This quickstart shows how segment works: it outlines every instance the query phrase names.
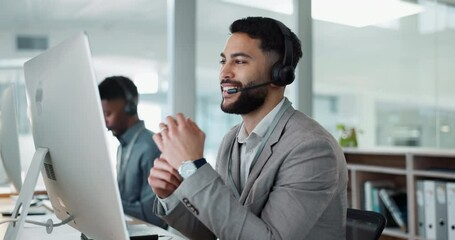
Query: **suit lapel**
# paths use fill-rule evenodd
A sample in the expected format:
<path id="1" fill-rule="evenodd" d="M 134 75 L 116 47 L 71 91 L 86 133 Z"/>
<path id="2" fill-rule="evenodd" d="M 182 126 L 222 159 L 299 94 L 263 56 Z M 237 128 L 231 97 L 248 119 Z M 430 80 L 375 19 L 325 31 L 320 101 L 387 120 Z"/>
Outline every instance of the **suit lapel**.
<path id="1" fill-rule="evenodd" d="M 224 182 L 233 192 L 236 197 L 240 195 L 240 148 L 237 139 L 238 131 L 240 130 L 241 124 L 239 124 L 228 132 L 225 137 L 226 142 L 223 142 L 217 157 L 218 161 L 216 165 L 217 170 L 223 178 Z M 221 162 L 220 159 L 224 159 Z"/>
<path id="2" fill-rule="evenodd" d="M 256 163 L 253 167 L 248 177 L 247 181 L 240 197 L 240 202 L 244 204 L 248 195 L 251 190 L 252 186 L 258 177 L 264 166 L 266 164 L 273 152 L 272 149 L 273 145 L 278 142 L 281 136 L 285 126 L 289 119 L 295 111 L 293 107 L 288 108 L 279 121 L 275 129 L 270 136 Z"/>
<path id="3" fill-rule="evenodd" d="M 240 183 L 240 145 L 237 141 L 236 137 L 235 137 L 233 149 L 232 154 L 232 176 L 236 189 L 240 196 L 240 188 L 241 190 Z"/>

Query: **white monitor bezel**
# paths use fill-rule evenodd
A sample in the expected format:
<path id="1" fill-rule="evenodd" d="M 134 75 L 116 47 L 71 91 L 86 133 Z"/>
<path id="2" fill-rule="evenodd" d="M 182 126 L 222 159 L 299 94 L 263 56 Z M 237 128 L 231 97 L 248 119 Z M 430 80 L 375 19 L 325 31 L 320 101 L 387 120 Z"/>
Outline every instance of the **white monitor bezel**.
<path id="1" fill-rule="evenodd" d="M 15 89 L 16 91 L 15 84 L 10 84 L 2 93 L 1 103 L 0 136 L 0 158 L 6 174 L 8 182 L 12 184 L 11 193 L 19 193 L 22 187 L 21 166 L 21 160 L 19 142 L 19 135 L 17 117 L 17 107 Z"/>
<path id="2" fill-rule="evenodd" d="M 26 87 L 31 116 L 33 136 L 37 151 L 32 163 L 39 162 L 45 185 L 56 216 L 62 220 L 66 220 L 70 215 L 75 219 L 68 224 L 93 239 L 129 239 L 127 233 L 124 214 L 114 172 L 109 155 L 105 124 L 96 79 L 92 65 L 92 61 L 87 34 L 82 32 L 68 39 L 25 63 L 24 68 Z M 36 174 L 32 172 L 27 174 L 32 184 Z M 53 169 L 56 181 L 52 179 L 49 169 Z M 28 194 L 24 193 L 25 202 L 29 200 Z M 28 206 L 22 203 L 25 210 Z M 27 186 L 27 190 L 35 187 Z"/>

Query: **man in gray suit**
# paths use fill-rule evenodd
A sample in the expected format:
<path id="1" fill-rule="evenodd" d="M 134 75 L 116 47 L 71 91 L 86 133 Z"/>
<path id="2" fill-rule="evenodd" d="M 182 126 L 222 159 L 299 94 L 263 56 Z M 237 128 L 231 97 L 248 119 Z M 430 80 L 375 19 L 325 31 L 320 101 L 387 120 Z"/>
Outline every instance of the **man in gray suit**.
<path id="1" fill-rule="evenodd" d="M 321 240 L 345 238 L 345 224 L 347 204 L 347 170 L 344 155 L 336 140 L 316 122 L 304 114 L 294 109 L 284 96 L 285 86 L 293 82 L 295 68 L 302 55 L 300 42 L 294 33 L 280 22 L 270 18 L 251 17 L 235 21 L 230 28 L 231 34 L 221 55 L 220 85 L 222 94 L 221 109 L 227 113 L 240 114 L 244 121 L 230 130 L 224 137 L 217 156 L 216 170 L 205 161 L 203 154 L 205 135 L 192 120 L 179 114 L 167 117 L 166 122 L 160 124 L 162 131 L 153 137 L 162 152 L 161 157 L 156 160 L 149 176 L 149 184 L 160 199 L 155 200 L 154 212 L 174 228 L 191 239 L 313 239 Z"/>

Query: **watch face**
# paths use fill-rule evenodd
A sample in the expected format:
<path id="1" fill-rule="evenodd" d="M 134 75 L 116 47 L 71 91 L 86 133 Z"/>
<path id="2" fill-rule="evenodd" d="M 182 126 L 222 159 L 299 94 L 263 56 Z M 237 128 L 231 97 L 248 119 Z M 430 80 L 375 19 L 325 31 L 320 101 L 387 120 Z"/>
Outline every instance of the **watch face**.
<path id="1" fill-rule="evenodd" d="M 181 166 L 179 170 L 179 174 L 184 178 L 186 178 L 193 174 L 197 169 L 193 162 L 191 161 L 187 162 L 184 162 Z"/>

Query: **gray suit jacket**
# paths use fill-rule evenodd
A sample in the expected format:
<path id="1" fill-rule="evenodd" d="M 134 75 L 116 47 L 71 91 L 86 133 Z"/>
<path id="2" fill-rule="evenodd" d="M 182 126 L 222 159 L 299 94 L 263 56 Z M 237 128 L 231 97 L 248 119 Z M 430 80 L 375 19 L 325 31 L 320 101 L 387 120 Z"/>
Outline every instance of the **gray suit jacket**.
<path id="1" fill-rule="evenodd" d="M 268 239 L 315 239 L 320 240 L 337 239 L 345 239 L 345 231 L 347 200 L 347 170 L 344 155 L 336 140 L 315 121 L 291 107 L 284 113 L 253 168 L 239 199 L 235 197 L 229 178 L 228 167 L 229 157 L 232 156 L 232 178 L 238 190 L 240 179 L 239 147 L 235 139 L 240 125 L 236 126 L 227 133 L 223 140 L 218 154 L 216 171 L 207 163 L 184 181 L 174 193 L 180 199 L 181 203 L 167 215 L 159 202 L 155 200 L 154 211 L 173 227 L 191 239 Z"/>

